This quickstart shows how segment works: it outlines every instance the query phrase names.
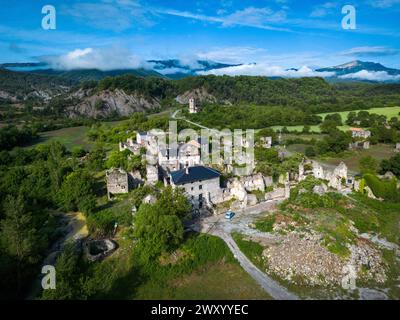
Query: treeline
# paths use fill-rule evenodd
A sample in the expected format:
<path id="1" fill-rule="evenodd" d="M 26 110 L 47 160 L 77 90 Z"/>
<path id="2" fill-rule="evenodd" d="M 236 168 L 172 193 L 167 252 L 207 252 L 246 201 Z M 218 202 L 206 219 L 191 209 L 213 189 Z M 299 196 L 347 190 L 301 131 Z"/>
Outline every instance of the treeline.
<path id="1" fill-rule="evenodd" d="M 161 78 L 151 77 L 142 78 L 131 75 L 126 75 L 118 77 L 108 77 L 98 82 L 97 90 L 106 90 L 122 89 L 130 93 L 136 93 L 161 99 L 167 98 L 171 99 L 184 92 L 198 88 L 204 88 L 221 102 L 228 101 L 233 104 L 239 104 L 246 103 L 269 106 L 282 106 L 296 108 L 308 113 L 317 113 L 347 110 L 362 109 L 379 106 L 400 105 L 400 85 L 394 84 L 337 83 L 331 84 L 320 78 L 282 79 L 270 79 L 263 77 L 240 76 L 236 77 L 222 76 L 205 76 L 189 77 L 178 80 L 169 80 Z"/>
<path id="2" fill-rule="evenodd" d="M 16 72 L 0 69 L 0 90 L 13 94 L 19 100 L 24 100 L 25 96 L 37 90 L 49 90 L 57 92 L 62 92 L 60 86 L 71 86 L 72 82 L 62 78 L 54 76 L 40 75 L 32 73 Z"/>
<path id="3" fill-rule="evenodd" d="M 37 131 L 29 127 L 24 127 L 20 129 L 14 126 L 8 126 L 0 129 L 0 150 L 7 150 L 11 149 L 16 146 L 20 146 L 24 144 L 28 143 L 32 141 L 38 137 Z"/>
<path id="4" fill-rule="evenodd" d="M 0 150 L 0 298 L 8 298 L 23 297 L 28 291 L 32 281 L 40 272 L 39 266 L 50 246 L 66 232 L 60 223 L 60 212 L 80 211 L 90 216 L 96 206 L 96 196 L 98 192 L 92 171 L 103 167 L 105 153 L 100 150 L 94 150 L 88 154 L 86 163 L 81 163 L 82 152 L 68 152 L 65 147 L 58 143 L 53 143 L 49 145 L 42 145 L 32 149 L 16 148 L 12 151 Z"/>
<path id="5" fill-rule="evenodd" d="M 241 105 L 234 108 L 226 105 L 206 105 L 200 113 L 194 114 L 189 116 L 191 120 L 198 122 L 206 126 L 215 128 L 246 129 L 250 128 L 255 129 L 263 128 L 278 125 L 290 126 L 295 125 L 315 125 L 320 123 L 322 119 L 321 117 L 292 107 L 287 108 L 251 105 Z"/>

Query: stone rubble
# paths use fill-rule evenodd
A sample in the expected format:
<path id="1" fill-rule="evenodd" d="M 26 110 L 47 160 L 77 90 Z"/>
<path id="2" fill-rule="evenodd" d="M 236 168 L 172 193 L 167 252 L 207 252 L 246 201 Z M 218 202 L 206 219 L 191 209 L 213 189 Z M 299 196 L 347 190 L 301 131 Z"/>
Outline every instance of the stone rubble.
<path id="1" fill-rule="evenodd" d="M 356 244 L 347 246 L 351 252 L 348 258 L 342 258 L 331 252 L 321 244 L 323 236 L 313 231 L 307 233 L 305 232 L 293 231 L 284 236 L 279 236 L 281 239 L 274 244 L 267 246 L 263 252 L 264 259 L 266 259 L 268 267 L 267 272 L 271 272 L 285 280 L 301 285 L 330 287 L 331 286 L 340 286 L 345 275 L 345 266 L 352 265 L 358 277 L 364 280 L 373 280 L 379 283 L 384 283 L 386 279 L 385 271 L 386 267 L 378 250 L 374 248 L 372 244 L 367 241 L 358 240 Z M 278 225 L 273 229 L 278 232 L 283 227 Z"/>

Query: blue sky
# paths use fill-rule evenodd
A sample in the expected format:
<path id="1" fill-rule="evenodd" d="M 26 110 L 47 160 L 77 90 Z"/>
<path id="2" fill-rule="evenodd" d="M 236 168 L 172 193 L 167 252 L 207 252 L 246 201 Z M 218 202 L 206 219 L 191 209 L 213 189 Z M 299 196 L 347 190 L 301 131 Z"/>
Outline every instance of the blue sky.
<path id="1" fill-rule="evenodd" d="M 118 0 L 82 1 L 36 0 L 10 1 L 0 0 L 0 63 L 9 62 L 44 61 L 52 63 L 60 68 L 87 67 L 96 66 L 103 69 L 146 66 L 146 59 L 180 58 L 189 64 L 198 59 L 209 59 L 221 62 L 236 63 L 249 63 L 254 62 L 272 67 L 290 68 L 328 66 L 346 62 L 356 59 L 379 62 L 389 67 L 400 68 L 400 0 L 318 1 L 272 0 L 194 0 L 163 1 L 159 0 Z M 341 9 L 346 3 L 356 7 L 357 30 L 342 30 L 341 25 L 342 16 Z M 42 7 L 49 4 L 57 9 L 57 30 L 45 30 L 41 29 Z"/>

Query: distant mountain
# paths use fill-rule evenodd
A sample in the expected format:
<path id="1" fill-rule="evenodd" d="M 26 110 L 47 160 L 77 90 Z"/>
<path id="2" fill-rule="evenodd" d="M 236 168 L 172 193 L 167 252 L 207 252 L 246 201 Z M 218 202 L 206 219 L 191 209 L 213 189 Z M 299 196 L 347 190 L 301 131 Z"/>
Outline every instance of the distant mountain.
<path id="1" fill-rule="evenodd" d="M 206 71 L 241 65 L 239 64 L 229 64 L 216 62 L 208 60 L 198 60 L 193 62 L 187 63 L 178 59 L 170 59 L 166 60 L 149 60 L 146 62 L 153 64 L 153 69 L 163 74 L 169 78 L 173 79 L 177 79 L 182 78 L 193 75 L 196 75 L 196 73 L 202 71 Z"/>
<path id="2" fill-rule="evenodd" d="M 34 62 L 29 62 L 25 63 L 6 63 L 0 64 L 0 68 L 4 69 L 13 68 L 25 68 L 40 67 L 47 66 L 47 64 L 46 63 L 38 62 L 40 63 Z"/>
<path id="3" fill-rule="evenodd" d="M 81 69 L 65 71 L 49 69 L 39 70 L 32 71 L 32 73 L 44 75 L 49 75 L 58 76 L 64 79 L 70 80 L 76 82 L 88 80 L 100 80 L 106 77 L 113 77 L 122 75 L 127 74 L 143 77 L 151 76 L 158 77 L 164 77 L 163 75 L 153 70 L 143 69 L 128 69 L 116 70 L 104 71 L 96 69 Z"/>
<path id="4" fill-rule="evenodd" d="M 117 76 L 125 74 L 130 74 L 143 77 L 151 76 L 175 79 L 179 79 L 194 75 L 200 71 L 206 71 L 228 67 L 237 65 L 221 63 L 207 60 L 198 60 L 191 63 L 186 63 L 176 59 L 171 59 L 167 60 L 151 60 L 147 61 L 153 69 L 129 69 L 104 71 L 96 69 L 92 69 L 60 70 L 55 70 L 45 63 L 10 63 L 0 64 L 0 69 L 4 69 L 12 71 L 35 73 L 36 74 L 60 76 L 61 77 L 72 81 L 93 80 L 100 80 L 109 76 Z"/>
<path id="5" fill-rule="evenodd" d="M 317 69 L 314 71 L 321 72 L 335 72 L 336 76 L 340 76 L 350 74 L 356 73 L 360 71 L 365 70 L 370 72 L 374 72 L 383 71 L 390 75 L 394 76 L 396 75 L 400 75 L 400 70 L 396 69 L 388 68 L 379 63 L 371 62 L 365 62 L 356 60 L 341 65 L 323 68 Z"/>

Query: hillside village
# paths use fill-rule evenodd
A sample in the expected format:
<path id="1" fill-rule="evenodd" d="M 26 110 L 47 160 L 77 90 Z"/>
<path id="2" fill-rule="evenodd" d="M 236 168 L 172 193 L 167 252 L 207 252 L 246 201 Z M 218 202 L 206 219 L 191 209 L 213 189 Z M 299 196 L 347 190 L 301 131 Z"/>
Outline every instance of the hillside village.
<path id="1" fill-rule="evenodd" d="M 27 230 L 35 229 L 46 238 L 32 241 L 40 252 L 27 266 L 28 270 L 36 270 L 43 264 L 59 264 L 68 259 L 84 266 L 77 273 L 85 288 L 69 288 L 75 297 L 113 296 L 128 292 L 122 297 L 159 298 L 163 289 L 170 290 L 164 296 L 185 298 L 197 295 L 199 291 L 192 289 L 189 295 L 170 285 L 171 281 L 186 283 L 181 277 L 200 273 L 201 283 L 207 276 L 219 276 L 210 283 L 230 282 L 226 290 L 248 283 L 247 298 L 300 299 L 399 299 L 399 239 L 398 228 L 400 127 L 396 85 L 384 85 L 371 103 L 366 95 L 378 88 L 374 86 L 357 85 L 357 98 L 349 96 L 350 91 L 315 79 L 274 80 L 249 77 L 240 78 L 199 77 L 171 82 L 127 76 L 103 79 L 97 83 L 84 83 L 48 100 L 38 110 L 30 99 L 21 103 L 34 108 L 30 116 L 23 111 L 10 121 L 29 121 L 22 127 L 7 127 L 1 129 L 0 143 L 5 150 L 0 152 L 0 164 L 5 168 L 0 175 L 0 191 L 5 203 L 17 204 L 19 190 L 24 190 L 25 205 L 33 211 L 34 224 L 25 225 Z M 148 278 L 135 286 L 126 282 L 122 291 L 113 287 L 125 273 L 137 280 L 139 271 L 147 274 Z M 348 271 L 355 273 L 356 289 L 342 289 Z M 207 284 L 207 296 L 225 299 L 228 294 Z M 63 299 L 63 291 L 31 293 L 42 298 Z M 275 86 L 290 99 L 276 104 Z M 7 272 L 11 272 L 17 265 L 13 259 L 5 260 Z M 112 267 L 118 270 L 113 277 L 105 278 L 107 273 L 100 269 Z M 313 105 L 316 96 L 325 101 L 323 105 Z M 76 252 L 67 251 L 71 240 L 77 248 Z M 365 110 L 357 106 L 369 107 L 368 103 L 382 107 Z M 328 97 L 342 95 L 334 104 Z M 209 263 L 212 272 L 200 272 Z M 242 93 L 230 92 L 230 86 L 236 87 Z M 264 102 L 258 101 L 260 91 L 264 93 Z M 6 285 L 17 286 L 12 280 L 5 280 Z M 300 103 L 296 109 L 284 104 Z M 352 104 L 351 111 L 338 111 Z M 298 96 L 309 95 L 309 103 Z M 100 283 L 108 286 L 106 295 Z M 161 274 L 168 275 L 156 284 Z M 173 133 L 179 129 L 176 142 Z M 32 282 L 32 273 L 25 277 Z M 65 277 L 73 277 L 69 270 Z"/>
<path id="2" fill-rule="evenodd" d="M 211 142 L 201 137 L 197 139 L 179 143 L 176 151 L 164 147 L 159 143 L 159 139 L 165 139 L 166 133 L 138 132 L 135 137 L 119 143 L 119 151 L 129 150 L 133 155 L 140 155 L 143 149 L 150 152 L 154 156 L 155 164 L 146 164 L 146 175 L 142 177 L 139 171 L 127 172 L 121 168 L 113 168 L 106 172 L 108 195 L 126 193 L 142 184 L 154 185 L 160 181 L 166 186 L 170 185 L 174 188 L 183 188 L 194 209 L 203 209 L 214 213 L 217 206 L 222 203 L 236 200 L 231 205 L 231 209 L 245 208 L 261 202 L 252 192 L 257 190 L 265 194 L 263 201 L 289 198 L 290 189 L 309 176 L 328 182 L 323 185 L 324 193 L 330 188 L 344 194 L 354 191 L 365 191 L 370 197 L 375 198 L 370 188 L 366 186 L 360 190 L 360 179 L 348 173 L 348 167 L 342 162 L 335 168 L 331 169 L 324 168 L 318 161 L 305 159 L 298 165 L 298 171 L 294 171 L 283 173 L 275 184 L 272 176 L 265 176 L 255 170 L 256 164 L 254 160 L 249 165 L 251 169 L 243 171 L 233 165 L 231 160 L 223 159 L 218 163 L 208 167 L 202 161 L 201 153 L 206 150 L 208 154 L 212 153 Z M 368 149 L 371 132 L 360 128 L 349 128 L 354 142 L 349 143 L 349 149 L 359 148 Z M 259 137 L 258 145 L 265 149 L 278 148 L 277 141 L 273 142 L 270 136 Z M 194 98 L 189 98 L 189 113 L 197 113 L 200 109 Z M 221 173 L 234 175 L 223 184 L 220 180 Z M 241 146 L 246 150 L 247 145 L 245 136 L 243 136 Z M 400 150 L 400 145 L 398 142 L 395 147 L 396 152 Z M 222 168 L 221 172 L 215 168 Z M 147 156 L 143 155 L 144 162 Z M 282 157 L 286 156 L 283 151 Z"/>

